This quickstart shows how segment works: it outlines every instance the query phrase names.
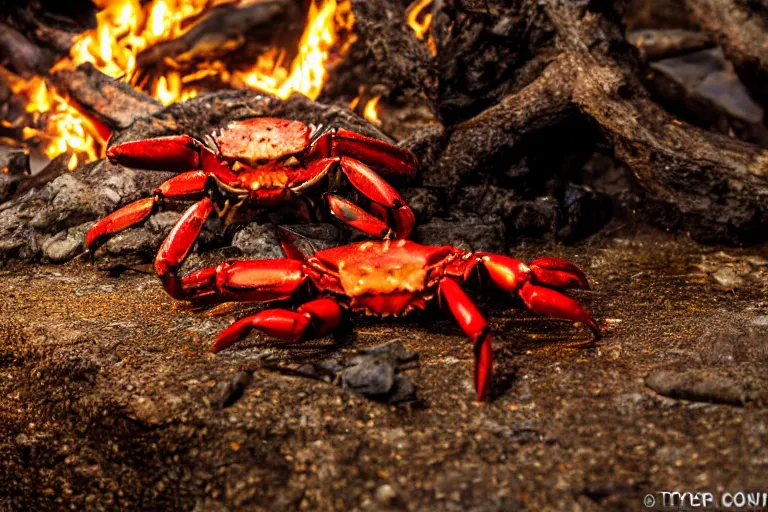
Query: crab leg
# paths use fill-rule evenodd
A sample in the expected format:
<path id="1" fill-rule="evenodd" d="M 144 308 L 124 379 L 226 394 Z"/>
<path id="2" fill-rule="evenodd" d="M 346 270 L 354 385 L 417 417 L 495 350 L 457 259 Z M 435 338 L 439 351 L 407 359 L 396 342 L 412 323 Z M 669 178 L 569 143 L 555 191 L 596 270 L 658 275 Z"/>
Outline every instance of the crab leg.
<path id="1" fill-rule="evenodd" d="M 218 335 L 211 349 L 213 353 L 224 349 L 246 336 L 251 330 L 256 329 L 285 343 L 294 343 L 304 339 L 309 334 L 317 336 L 322 336 L 336 329 L 341 322 L 342 312 L 337 302 L 328 298 L 322 298 L 307 303 L 299 307 L 296 312 L 283 309 L 267 309 L 237 321 Z"/>
<path id="2" fill-rule="evenodd" d="M 478 402 L 485 398 L 492 373 L 493 362 L 491 336 L 485 319 L 468 296 L 457 282 L 450 278 L 442 278 L 439 287 L 441 296 L 447 304 L 450 310 L 464 332 L 474 342 L 475 364 L 475 374 L 474 379 Z"/>
<path id="3" fill-rule="evenodd" d="M 407 238 L 410 234 L 415 223 L 414 214 L 396 190 L 375 172 L 360 161 L 346 157 L 340 157 L 340 167 L 353 186 L 370 200 L 389 209 L 392 213 L 395 221 L 395 238 Z"/>
<path id="4" fill-rule="evenodd" d="M 137 225 L 143 222 L 163 204 L 165 199 L 199 199 L 204 191 L 207 173 L 203 171 L 192 171 L 177 175 L 159 186 L 154 192 L 152 197 L 142 199 L 129 204 L 98 221 L 87 233 L 85 245 L 87 250 L 92 253 L 112 235 L 130 227 Z"/>
<path id="5" fill-rule="evenodd" d="M 187 256 L 201 229 L 214 207 L 213 203 L 210 198 L 206 197 L 189 208 L 182 216 L 163 242 L 157 254 L 155 261 L 155 269 L 169 295 L 178 299 L 187 298 L 176 272 Z"/>
<path id="6" fill-rule="evenodd" d="M 200 168 L 200 155 L 202 151 L 210 152 L 199 142 L 193 138 L 186 135 L 175 135 L 134 141 L 114 145 L 107 150 L 107 155 L 111 162 L 131 167 L 149 170 L 178 171 L 188 171 Z"/>
<path id="7" fill-rule="evenodd" d="M 144 199 L 138 200 L 123 207 L 97 222 L 88 232 L 85 239 L 85 248 L 92 254 L 113 234 L 135 225 L 139 224 L 146 220 L 156 208 L 156 197 L 150 197 Z"/>

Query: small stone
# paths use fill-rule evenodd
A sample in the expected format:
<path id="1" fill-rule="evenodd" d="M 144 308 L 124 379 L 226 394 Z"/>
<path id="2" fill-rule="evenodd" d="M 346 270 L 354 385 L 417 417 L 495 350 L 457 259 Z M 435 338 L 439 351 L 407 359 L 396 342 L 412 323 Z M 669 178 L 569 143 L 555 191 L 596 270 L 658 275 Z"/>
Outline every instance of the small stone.
<path id="1" fill-rule="evenodd" d="M 371 357 L 359 356 L 352 359 L 351 365 L 344 370 L 341 375 L 342 383 L 343 387 L 351 389 L 361 394 L 374 397 L 387 395 L 393 387 L 395 382 L 395 368 L 391 363 L 383 358 L 377 357 Z"/>
<path id="2" fill-rule="evenodd" d="M 751 265 L 757 267 L 761 267 L 768 266 L 768 260 L 759 256 L 748 256 L 744 259 Z"/>
<path id="3" fill-rule="evenodd" d="M 54 263 L 63 263 L 70 260 L 85 250 L 84 243 L 85 234 L 94 223 L 88 222 L 61 232 L 43 241 L 42 246 L 43 256 Z"/>
<path id="4" fill-rule="evenodd" d="M 391 505 L 397 498 L 397 494 L 390 484 L 384 484 L 377 488 L 374 494 L 375 499 L 379 504 L 384 505 Z"/>
<path id="5" fill-rule="evenodd" d="M 727 289 L 734 289 L 738 288 L 743 284 L 743 280 L 732 267 L 722 267 L 713 274 L 714 279 L 723 287 Z"/>

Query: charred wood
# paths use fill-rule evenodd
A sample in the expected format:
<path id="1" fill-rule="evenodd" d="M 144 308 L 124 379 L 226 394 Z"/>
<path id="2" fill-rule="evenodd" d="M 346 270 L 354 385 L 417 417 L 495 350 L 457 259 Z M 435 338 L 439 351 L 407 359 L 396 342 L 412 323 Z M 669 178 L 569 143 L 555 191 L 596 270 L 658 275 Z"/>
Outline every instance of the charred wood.
<path id="1" fill-rule="evenodd" d="M 86 63 L 72 70 L 68 69 L 63 69 L 55 73 L 53 77 L 57 89 L 64 92 L 90 116 L 112 129 L 126 129 L 137 117 L 155 114 L 162 110 L 162 104 L 158 101 L 133 88 L 129 84 L 115 80 L 103 74 L 90 63 Z"/>

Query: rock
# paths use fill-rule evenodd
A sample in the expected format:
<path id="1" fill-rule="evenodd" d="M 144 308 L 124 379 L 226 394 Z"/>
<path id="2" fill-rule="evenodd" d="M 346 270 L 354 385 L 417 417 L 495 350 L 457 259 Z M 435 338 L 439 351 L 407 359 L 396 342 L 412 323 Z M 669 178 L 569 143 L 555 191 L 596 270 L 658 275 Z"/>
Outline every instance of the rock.
<path id="1" fill-rule="evenodd" d="M 341 243 L 341 230 L 335 225 L 327 223 L 312 223 L 310 224 L 288 224 L 281 226 L 299 236 L 295 242 L 301 247 L 305 243 L 306 249 L 309 253 L 326 249 L 337 246 Z"/>
<path id="2" fill-rule="evenodd" d="M 739 276 L 735 269 L 730 267 L 720 267 L 712 276 L 723 288 L 730 289 L 735 289 L 740 287 L 743 283 L 743 278 Z"/>
<path id="3" fill-rule="evenodd" d="M 341 373 L 341 382 L 343 387 L 354 391 L 372 399 L 384 401 L 395 404 L 414 400 L 416 395 L 415 387 L 409 378 L 404 375 L 396 375 L 397 367 L 405 363 L 413 361 L 418 357 L 417 353 L 406 350 L 400 341 L 394 341 L 380 345 L 360 350 L 360 355 L 353 357 Z"/>
<path id="4" fill-rule="evenodd" d="M 377 488 L 374 494 L 375 501 L 382 505 L 387 506 L 392 505 L 397 501 L 398 495 L 390 484 L 383 484 Z"/>
<path id="5" fill-rule="evenodd" d="M 91 221 L 85 223 L 57 234 L 44 240 L 41 245 L 44 257 L 51 262 L 56 263 L 63 263 L 72 259 L 85 250 L 84 241 L 85 235 L 93 224 Z"/>
<path id="6" fill-rule="evenodd" d="M 452 245 L 466 250 L 496 252 L 503 252 L 505 248 L 504 235 L 504 225 L 498 217 L 481 218 L 469 215 L 458 218 L 448 219 L 440 219 L 436 218 L 424 225 L 418 226 L 416 233 L 416 239 L 421 243 L 427 245 Z"/>
<path id="7" fill-rule="evenodd" d="M 395 368 L 390 362 L 383 358 L 375 357 L 356 357 L 352 359 L 350 366 L 344 369 L 341 375 L 343 387 L 351 389 L 356 392 L 368 396 L 375 397 L 386 396 L 393 389 L 395 382 Z"/>
<path id="8" fill-rule="evenodd" d="M 426 188 L 413 187 L 400 190 L 401 195 L 405 201 L 413 211 L 416 217 L 417 223 L 422 224 L 426 223 L 442 210 L 439 198 L 435 193 Z"/>
<path id="9" fill-rule="evenodd" d="M 505 217 L 508 236 L 514 240 L 529 238 L 538 238 L 551 239 L 555 237 L 558 229 L 559 205 L 553 197 L 545 196 L 532 201 L 521 201 L 512 207 Z"/>
<path id="10" fill-rule="evenodd" d="M 457 194 L 456 203 L 456 207 L 465 212 L 473 213 L 479 215 L 495 215 L 500 217 L 506 222 L 511 216 L 520 201 L 516 193 L 512 190 L 491 185 L 487 186 L 481 185 L 463 187 Z"/>
<path id="11" fill-rule="evenodd" d="M 67 171 L 67 155 L 63 155 L 49 164 L 41 173 L 21 182 L 14 195 L 13 203 L 0 210 L 0 258 L 34 259 L 41 256 L 41 237 L 46 239 L 88 222 L 92 222 L 137 199 L 150 196 L 157 186 L 175 174 L 169 172 L 137 170 L 115 165 L 105 160 L 84 165 L 72 172 Z M 252 91 L 226 91 L 174 104 L 156 115 L 138 118 L 126 129 L 115 133 L 110 144 L 165 135 L 184 133 L 200 138 L 233 120 L 259 116 L 281 117 L 301 120 L 311 124 L 345 128 L 389 142 L 394 142 L 373 125 L 345 108 L 320 104 L 296 95 L 285 101 Z M 158 236 L 151 226 L 146 225 L 129 233 L 121 234 L 122 238 L 106 248 L 112 255 L 130 259 L 130 263 L 148 263 L 154 258 Z M 199 241 L 201 246 L 225 245 L 224 229 L 204 229 Z M 264 244 L 260 249 L 252 244 L 247 249 L 275 256 L 273 245 Z M 55 257 L 63 258 L 68 251 L 59 250 Z M 247 237 L 243 234 L 240 243 L 244 244 Z M 0 178 L 0 195 L 4 189 Z"/>
<path id="12" fill-rule="evenodd" d="M 646 381 L 647 386 L 661 395 L 677 399 L 742 406 L 750 402 L 755 402 L 765 404 L 768 399 L 768 387 L 765 382 L 750 381 L 733 373 L 711 369 L 696 369 L 684 371 L 656 370 L 647 376 Z"/>
<path id="13" fill-rule="evenodd" d="M 610 198 L 595 191 L 588 187 L 569 183 L 566 187 L 563 198 L 562 217 L 557 237 L 561 242 L 572 243 L 592 235 L 605 225 L 610 219 L 612 215 L 612 203 Z"/>
<path id="14" fill-rule="evenodd" d="M 418 358 L 418 353 L 406 349 L 400 341 L 391 341 L 391 342 L 371 347 L 360 349 L 359 351 L 362 355 L 377 357 L 382 357 L 391 362 L 395 365 L 399 365 L 405 363 L 413 361 Z"/>
<path id="15" fill-rule="evenodd" d="M 281 247 L 280 242 L 276 235 L 275 226 L 271 224 L 258 224 L 254 222 L 245 226 L 236 232 L 232 240 L 232 246 L 236 247 L 242 251 L 244 257 L 251 259 L 266 259 L 283 258 L 284 254 Z"/>

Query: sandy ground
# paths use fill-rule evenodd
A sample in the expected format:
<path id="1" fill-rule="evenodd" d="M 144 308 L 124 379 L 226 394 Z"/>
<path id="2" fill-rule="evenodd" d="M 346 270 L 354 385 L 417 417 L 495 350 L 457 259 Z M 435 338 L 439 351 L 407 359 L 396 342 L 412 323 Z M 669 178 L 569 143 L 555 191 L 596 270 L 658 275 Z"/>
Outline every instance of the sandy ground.
<path id="1" fill-rule="evenodd" d="M 480 404 L 473 399 L 471 346 L 447 315 L 396 322 L 354 319 L 354 337 L 326 338 L 285 350 L 256 335 L 217 356 L 207 350 L 216 332 L 254 307 L 243 305 L 217 311 L 197 310 L 166 297 L 154 277 L 132 271 L 115 278 L 77 261 L 63 266 L 10 265 L 0 273 L 0 510 L 315 510 L 550 510 L 642 509 L 645 494 L 670 490 L 718 492 L 768 489 L 768 376 L 768 250 L 706 248 L 659 233 L 606 237 L 575 248 L 529 247 L 516 255 L 525 259 L 544 253 L 568 257 L 584 267 L 595 289 L 576 294 L 609 331 L 595 347 L 583 346 L 589 335 L 580 328 L 504 307 L 498 296 L 478 300 L 495 332 L 496 374 L 492 402 Z M 282 372 L 308 362 L 354 355 L 357 349 L 397 339 L 420 355 L 418 368 L 405 371 L 417 387 L 418 401 L 396 407 L 367 399 L 339 386 Z"/>

